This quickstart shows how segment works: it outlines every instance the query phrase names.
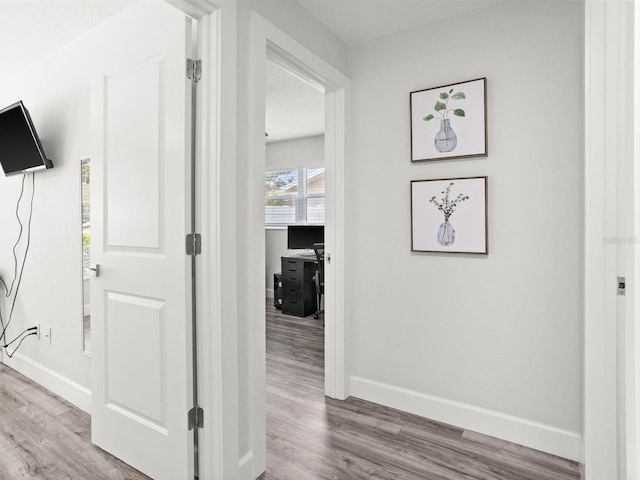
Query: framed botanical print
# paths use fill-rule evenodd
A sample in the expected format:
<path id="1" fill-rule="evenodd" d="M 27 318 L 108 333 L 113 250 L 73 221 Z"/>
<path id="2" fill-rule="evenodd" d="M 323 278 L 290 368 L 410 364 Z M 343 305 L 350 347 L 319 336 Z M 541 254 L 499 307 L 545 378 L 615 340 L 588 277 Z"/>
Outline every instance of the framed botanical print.
<path id="1" fill-rule="evenodd" d="M 487 209 L 487 177 L 461 178 L 425 180 L 416 180 L 411 182 L 411 217 L 412 251 L 427 252 L 471 253 L 488 254 Z"/>
<path id="2" fill-rule="evenodd" d="M 411 131 L 411 161 L 415 162 L 457 158 L 487 156 L 487 148 L 486 77 L 473 80 L 416 91 L 410 93 Z"/>

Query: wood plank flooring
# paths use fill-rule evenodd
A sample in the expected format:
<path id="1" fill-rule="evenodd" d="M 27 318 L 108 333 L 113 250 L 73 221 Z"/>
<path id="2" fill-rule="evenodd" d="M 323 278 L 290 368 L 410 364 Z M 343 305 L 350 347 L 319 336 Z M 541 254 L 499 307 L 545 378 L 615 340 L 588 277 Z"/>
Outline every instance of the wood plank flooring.
<path id="1" fill-rule="evenodd" d="M 527 448 L 354 398 L 338 401 L 323 396 L 324 367 L 322 319 L 302 318 L 284 315 L 273 307 L 273 300 L 267 300 L 267 470 L 259 480 L 345 480 L 366 479 L 389 480 L 476 480 L 578 480 L 580 476 L 577 463 Z"/>
<path id="2" fill-rule="evenodd" d="M 323 394 L 324 366 L 322 320 L 284 315 L 267 303 L 267 469 L 260 480 L 354 480 L 358 479 L 385 480 L 576 480 L 580 478 L 577 463 L 496 439 L 353 398 L 343 402 L 325 398 Z M 90 443 L 90 416 L 11 369 L 0 363 L 0 480 L 145 480 L 149 478 Z"/>
<path id="3" fill-rule="evenodd" d="M 102 450 L 92 445 L 90 441 L 90 416 L 7 366 L 0 364 L 0 480 L 34 479 L 41 480 L 149 480 L 146 476 Z"/>

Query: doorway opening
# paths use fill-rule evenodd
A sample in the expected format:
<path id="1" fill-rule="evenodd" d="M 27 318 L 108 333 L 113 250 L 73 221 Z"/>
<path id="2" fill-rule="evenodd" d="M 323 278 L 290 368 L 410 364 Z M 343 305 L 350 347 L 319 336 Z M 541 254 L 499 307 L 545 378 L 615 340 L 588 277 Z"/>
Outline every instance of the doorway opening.
<path id="1" fill-rule="evenodd" d="M 267 432 L 270 438 L 291 433 L 277 429 L 287 421 L 288 428 L 304 429 L 294 422 L 301 412 L 290 403 L 290 408 L 282 407 L 294 397 L 304 404 L 322 403 L 325 395 L 324 355 L 323 258 L 319 253 L 324 246 L 325 207 L 324 112 L 324 91 L 302 79 L 282 65 L 267 58 L 265 72 L 265 234 L 266 334 Z"/>
<path id="2" fill-rule="evenodd" d="M 327 397 L 345 399 L 344 354 L 344 232 L 345 132 L 349 81 L 347 77 L 258 15 L 253 15 L 252 24 L 254 29 L 251 49 L 252 66 L 250 84 L 250 94 L 253 106 L 250 112 L 250 127 L 252 139 L 250 147 L 250 182 L 255 192 L 264 191 L 265 173 L 267 169 L 266 156 L 276 152 L 268 145 L 265 152 L 265 133 L 272 135 L 265 123 L 266 92 L 265 87 L 267 63 L 272 62 L 320 92 L 324 117 L 324 138 L 319 140 L 323 149 L 325 190 L 324 199 L 325 214 L 324 225 L 324 298 L 319 302 L 325 311 L 319 350 L 324 346 L 324 372 L 319 375 L 322 402 Z M 249 287 L 251 300 L 249 317 L 265 319 L 265 322 L 255 322 L 249 325 L 251 342 L 248 347 L 253 353 L 250 358 L 251 450 L 244 458 L 240 468 L 250 468 L 256 475 L 266 470 L 267 424 L 271 417 L 267 412 L 267 400 L 265 393 L 271 394 L 266 375 L 267 369 L 265 301 L 265 292 L 274 288 L 273 274 L 281 271 L 282 256 L 275 255 L 268 272 L 264 271 L 267 260 L 267 252 L 261 249 L 253 255 L 255 260 Z M 265 195 L 257 204 L 257 194 L 249 208 L 252 219 L 248 226 L 248 236 L 252 238 L 265 233 Z M 301 317 L 282 315 L 272 302 L 270 307 L 284 318 L 307 318 L 321 325 L 322 313 L 317 320 L 313 319 L 313 310 L 303 311 Z M 286 231 L 279 231 L 280 237 L 286 237 Z M 314 276 L 315 270 L 312 266 L 310 277 Z M 300 275 L 305 276 L 303 265 Z M 304 390 L 305 382 L 298 386 Z"/>
<path id="3" fill-rule="evenodd" d="M 268 59 L 266 63 L 265 130 L 265 196 L 264 205 L 266 268 L 266 296 L 273 299 L 274 307 L 289 315 L 320 317 L 322 296 L 317 284 L 321 273 L 314 265 L 308 266 L 307 278 L 301 278 L 298 283 L 293 273 L 289 282 L 286 278 L 287 268 L 282 267 L 284 259 L 301 257 L 309 263 L 317 262 L 313 247 L 314 243 L 324 243 L 325 202 L 324 129 L 324 92 L 304 81 L 284 67 Z"/>

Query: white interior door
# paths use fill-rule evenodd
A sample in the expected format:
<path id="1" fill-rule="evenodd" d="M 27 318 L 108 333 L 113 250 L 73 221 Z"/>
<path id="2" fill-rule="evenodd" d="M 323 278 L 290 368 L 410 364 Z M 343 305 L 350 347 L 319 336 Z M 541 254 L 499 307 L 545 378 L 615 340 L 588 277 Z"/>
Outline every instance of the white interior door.
<path id="1" fill-rule="evenodd" d="M 193 478 L 192 442 L 187 423 L 187 413 L 191 405 L 190 296 L 190 273 L 185 244 L 189 215 L 189 130 L 190 87 L 185 74 L 185 61 L 191 38 L 191 24 L 184 14 L 161 2 L 155 3 L 142 22 L 132 15 L 103 34 L 112 37 L 113 50 L 96 62 L 92 85 L 92 263 L 99 265 L 99 275 L 91 282 L 92 314 L 92 442 L 157 480 Z M 138 8 L 150 9 L 149 3 Z"/>

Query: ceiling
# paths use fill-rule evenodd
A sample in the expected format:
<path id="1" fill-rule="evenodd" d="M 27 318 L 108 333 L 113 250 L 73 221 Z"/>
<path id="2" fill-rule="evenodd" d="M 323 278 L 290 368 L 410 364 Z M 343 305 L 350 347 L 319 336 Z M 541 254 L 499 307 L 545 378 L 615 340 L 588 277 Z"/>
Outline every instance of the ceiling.
<path id="1" fill-rule="evenodd" d="M 337 36 L 348 45 L 352 45 L 393 33 L 409 29 L 481 8 L 502 0 L 297 0 L 332 31 Z"/>
<path id="2" fill-rule="evenodd" d="M 130 5 L 137 0 L 0 0 L 0 81 L 66 44 Z M 355 44 L 473 10 L 501 0 L 297 0 L 349 46 Z M 323 94 L 269 61 L 266 84 L 266 129 L 269 135 L 268 142 L 321 134 L 324 123 Z"/>
<path id="3" fill-rule="evenodd" d="M 349 46 L 392 33 L 409 29 L 486 6 L 501 0 L 297 0 L 325 25 Z M 267 143 L 301 137 L 321 134 L 324 130 L 324 102 L 322 94 L 273 63 L 268 62 L 266 85 L 266 119 Z"/>
<path id="4" fill-rule="evenodd" d="M 324 132 L 324 94 L 308 84 L 291 74 L 280 66 L 271 61 L 267 61 L 266 76 L 265 123 L 267 136 L 266 143 L 323 134 Z"/>
<path id="5" fill-rule="evenodd" d="M 2 66 L 0 70 L 0 81 L 66 44 L 125 8 L 132 4 L 135 0 L 0 0 L 0 57 Z"/>

